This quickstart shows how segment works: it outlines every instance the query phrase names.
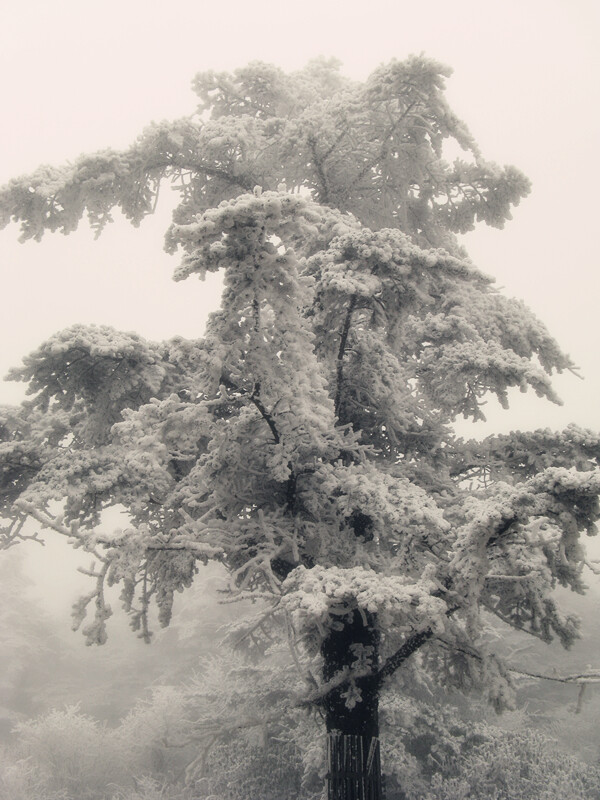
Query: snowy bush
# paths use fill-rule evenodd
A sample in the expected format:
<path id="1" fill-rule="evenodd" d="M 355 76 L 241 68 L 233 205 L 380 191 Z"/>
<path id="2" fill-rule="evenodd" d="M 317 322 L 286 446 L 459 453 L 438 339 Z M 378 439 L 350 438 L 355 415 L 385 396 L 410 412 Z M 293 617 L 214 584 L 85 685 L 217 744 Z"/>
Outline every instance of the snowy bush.
<path id="1" fill-rule="evenodd" d="M 316 722 L 303 713 L 281 721 L 275 736 L 258 730 L 233 733 L 218 740 L 207 752 L 202 771 L 197 772 L 191 786 L 183 785 L 184 764 L 201 749 L 169 746 L 183 732 L 182 692 L 163 687 L 145 704 L 139 704 L 116 730 L 105 728 L 73 707 L 18 726 L 16 758 L 5 755 L 0 766 L 0 800 L 283 800 L 322 800 L 325 762 Z M 600 797 L 600 770 L 559 751 L 551 740 L 534 731 L 501 731 L 483 723 L 461 723 L 452 711 L 407 700 L 382 709 L 388 745 L 383 749 L 389 800 L 593 800 Z"/>
<path id="2" fill-rule="evenodd" d="M 148 700 L 138 702 L 114 732 L 114 737 L 127 760 L 127 769 L 129 774 L 174 782 L 183 778 L 186 766 L 193 757 L 194 753 L 185 743 L 187 738 L 186 711 L 186 696 L 180 688 L 162 686 L 154 689 L 151 696 Z"/>
<path id="3" fill-rule="evenodd" d="M 217 798 L 221 800 L 292 800 L 307 800 L 307 795 L 302 792 L 302 768 L 299 755 L 293 746 L 286 742 L 282 743 L 275 742 L 263 743 L 246 738 L 218 745 L 212 752 L 210 757 L 208 775 L 198 781 L 196 787 L 202 799 Z"/>
<path id="4" fill-rule="evenodd" d="M 533 732 L 498 734 L 490 741 L 475 748 L 458 763 L 458 775 L 445 778 L 439 774 L 433 776 L 430 793 L 418 800 L 590 800 L 600 797 L 600 769 L 582 762 L 561 752 L 543 735 Z"/>
<path id="5" fill-rule="evenodd" d="M 35 782 L 43 787 L 49 798 L 63 797 L 69 800 L 96 800 L 110 796 L 111 787 L 123 782 L 126 774 L 123 754 L 118 742 L 108 729 L 80 712 L 77 707 L 70 707 L 62 711 L 54 711 L 40 718 L 20 724 L 16 729 L 17 751 L 34 770 L 29 783 Z"/>
<path id="6" fill-rule="evenodd" d="M 16 727 L 14 752 L 0 769 L 0 800 L 323 800 L 326 768 L 324 742 L 314 715 L 294 706 L 278 680 L 272 680 L 269 658 L 246 666 L 233 653 L 228 659 L 207 661 L 195 680 L 183 687 L 157 686 L 146 701 L 137 703 L 118 728 L 107 728 L 73 707 L 51 713 Z M 553 742 L 536 731 L 523 730 L 522 714 L 515 714 L 515 730 L 502 730 L 448 705 L 415 699 L 407 689 L 386 695 L 381 708 L 383 770 L 386 776 L 387 800 L 594 800 L 600 797 L 600 770 L 558 750 Z M 255 699 L 260 696 L 264 711 L 277 708 L 279 713 L 262 718 Z M 281 678 L 281 653 L 277 654 L 278 674 Z M 250 684 L 255 691 L 249 701 L 247 688 Z"/>
<path id="7" fill-rule="evenodd" d="M 7 752 L 1 752 L 0 757 L 0 800 L 69 800 L 65 792 L 48 790 L 40 777 L 36 768 L 29 759 L 12 760 Z"/>
<path id="8" fill-rule="evenodd" d="M 133 781 L 136 787 L 128 790 L 120 789 L 110 800 L 197 800 L 197 794 L 193 795 L 187 790 L 171 786 L 148 777 Z"/>

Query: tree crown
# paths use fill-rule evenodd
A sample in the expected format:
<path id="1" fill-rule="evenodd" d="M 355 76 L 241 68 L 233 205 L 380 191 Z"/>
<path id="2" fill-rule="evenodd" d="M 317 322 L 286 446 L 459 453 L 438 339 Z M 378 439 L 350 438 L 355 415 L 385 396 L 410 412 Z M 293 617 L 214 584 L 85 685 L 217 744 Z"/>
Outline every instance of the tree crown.
<path id="1" fill-rule="evenodd" d="M 559 435 L 544 431 L 464 442 L 451 429 L 457 415 L 480 420 L 482 398 L 493 393 L 506 406 L 508 389 L 516 386 L 558 403 L 549 378 L 572 363 L 525 305 L 504 298 L 466 256 L 455 237 L 481 221 L 501 227 L 530 186 L 520 171 L 487 163 L 443 96 L 445 67 L 421 57 L 380 67 L 364 84 L 346 81 L 333 62 L 317 61 L 291 76 L 259 62 L 230 74 L 204 73 L 193 81 L 201 105 L 190 118 L 151 126 L 126 152 L 106 151 L 17 179 L 0 191 L 1 220 L 21 222 L 22 238 L 40 239 L 46 230 L 70 233 L 84 214 L 100 232 L 116 206 L 135 224 L 154 209 L 161 181 L 172 181 L 182 196 L 167 236 L 167 249 L 183 253 L 176 280 L 220 270 L 225 281 L 221 307 L 211 315 L 204 338 L 154 343 L 104 327 L 75 326 L 49 339 L 10 376 L 28 382 L 31 398 L 19 409 L 3 409 L 0 421 L 3 512 L 13 520 L 3 532 L 8 545 L 21 537 L 26 514 L 96 554 L 95 587 L 74 609 L 78 625 L 93 601 L 96 618 L 84 630 L 89 642 L 103 642 L 109 609 L 103 584 L 122 583 L 122 599 L 140 633 L 148 639 L 148 605 L 154 597 L 167 625 L 175 592 L 191 584 L 198 560 L 217 559 L 226 564 L 236 591 L 269 598 L 268 616 L 283 612 L 313 658 L 330 630 L 354 612 L 375 614 L 384 632 L 385 676 L 428 639 L 426 665 L 450 684 L 484 684 L 498 706 L 507 701 L 506 670 L 483 646 L 480 634 L 487 614 L 548 641 L 555 635 L 567 646 L 577 635 L 577 619 L 561 613 L 551 593 L 557 582 L 581 592 L 585 557 L 579 534 L 593 532 L 598 510 L 598 435 L 572 427 Z M 126 508 L 131 528 L 108 535 L 98 528 L 103 510 L 115 506 Z M 458 143 L 467 157 L 449 164 L 443 156 L 447 141 Z M 61 518 L 51 515 L 53 502 L 65 502 Z"/>

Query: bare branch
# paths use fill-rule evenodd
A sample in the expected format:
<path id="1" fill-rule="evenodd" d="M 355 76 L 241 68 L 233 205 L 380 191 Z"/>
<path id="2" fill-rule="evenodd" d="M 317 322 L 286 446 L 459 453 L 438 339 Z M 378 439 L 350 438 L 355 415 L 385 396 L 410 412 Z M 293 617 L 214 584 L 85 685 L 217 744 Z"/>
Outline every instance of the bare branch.
<path id="1" fill-rule="evenodd" d="M 398 650 L 386 660 L 382 667 L 375 673 L 375 682 L 377 686 L 380 686 L 386 678 L 392 675 L 401 665 L 405 661 L 427 641 L 433 636 L 433 631 L 429 628 L 408 638 Z"/>
<path id="2" fill-rule="evenodd" d="M 350 300 L 340 337 L 340 344 L 337 357 L 336 392 L 335 396 L 334 407 L 336 416 L 339 416 L 343 378 L 344 359 L 350 327 L 352 315 L 355 309 L 358 299 L 357 295 L 353 295 Z"/>
<path id="3" fill-rule="evenodd" d="M 280 444 L 280 436 L 274 421 L 260 399 L 259 395 L 260 391 L 260 383 L 257 383 L 252 393 L 249 397 L 250 400 L 255 406 L 269 427 L 276 443 Z"/>
<path id="4" fill-rule="evenodd" d="M 532 672 L 517 668 L 509 667 L 508 670 L 513 673 L 542 680 L 581 685 L 585 685 L 595 683 L 600 683 L 600 668 L 596 669 L 589 669 L 585 672 L 561 676 L 555 676 Z"/>

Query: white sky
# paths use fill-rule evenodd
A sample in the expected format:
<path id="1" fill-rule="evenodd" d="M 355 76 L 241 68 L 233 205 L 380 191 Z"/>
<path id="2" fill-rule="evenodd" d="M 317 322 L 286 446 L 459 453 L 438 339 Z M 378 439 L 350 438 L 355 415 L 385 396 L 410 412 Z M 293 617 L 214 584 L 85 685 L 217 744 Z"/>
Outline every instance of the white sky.
<path id="1" fill-rule="evenodd" d="M 513 411 L 499 413 L 491 402 L 488 430 L 504 431 L 520 427 L 562 427 L 571 421 L 597 429 L 600 367 L 598 352 L 598 184 L 600 16 L 597 0 L 505 0 L 495 3 L 478 0 L 412 0 L 230 0 L 222 3 L 203 0 L 0 0 L 0 184 L 43 163 L 58 163 L 103 147 L 126 147 L 151 120 L 170 119 L 192 112 L 196 100 L 189 87 L 193 74 L 204 69 L 231 70 L 256 58 L 295 70 L 317 55 L 338 56 L 349 76 L 363 79 L 381 62 L 422 52 L 454 68 L 447 95 L 456 112 L 466 121 L 488 159 L 517 165 L 533 180 L 533 190 L 503 232 L 485 228 L 465 238 L 469 252 L 480 268 L 495 275 L 507 293 L 525 299 L 581 368 L 585 382 L 566 374 L 556 382 L 566 406 L 558 409 L 533 398 L 517 395 Z M 206 315 L 216 304 L 214 285 L 191 282 L 174 284 L 170 277 L 177 260 L 162 253 L 162 236 L 169 219 L 164 213 L 135 230 L 117 222 L 95 243 L 87 227 L 69 237 L 49 236 L 40 244 L 18 245 L 15 225 L 0 233 L 0 371 L 2 375 L 51 333 L 76 322 L 108 324 L 156 339 L 201 335 Z M 0 383 L 0 402 L 17 402 L 23 388 Z"/>

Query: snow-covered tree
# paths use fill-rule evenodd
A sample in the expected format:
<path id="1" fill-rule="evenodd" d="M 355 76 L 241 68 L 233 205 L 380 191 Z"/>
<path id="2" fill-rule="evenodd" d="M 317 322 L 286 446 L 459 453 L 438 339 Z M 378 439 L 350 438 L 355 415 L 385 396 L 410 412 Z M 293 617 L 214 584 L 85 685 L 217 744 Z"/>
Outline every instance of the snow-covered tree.
<path id="1" fill-rule="evenodd" d="M 378 698 L 388 679 L 412 657 L 440 686 L 481 689 L 498 709 L 512 702 L 507 666 L 486 648 L 481 633 L 488 618 L 568 647 L 578 635 L 578 619 L 561 612 L 552 594 L 557 584 L 582 592 L 585 555 L 579 536 L 593 533 L 598 512 L 600 439 L 574 426 L 561 433 L 538 431 L 464 442 L 452 430 L 456 416 L 482 419 L 482 398 L 494 394 L 504 406 L 511 386 L 557 402 L 549 377 L 573 365 L 526 306 L 502 296 L 468 258 L 455 237 L 482 221 L 501 228 L 530 186 L 519 170 L 488 163 L 443 96 L 447 68 L 421 57 L 380 67 L 362 84 L 343 79 L 334 62 L 319 60 L 292 75 L 258 62 L 230 74 L 203 73 L 193 81 L 201 103 L 190 118 L 150 126 L 126 152 L 105 151 L 16 179 L 0 190 L 1 221 L 21 221 L 22 239 L 41 239 L 45 231 L 73 232 L 84 214 L 100 233 L 117 207 L 136 225 L 154 210 L 161 182 L 170 181 L 182 196 L 167 236 L 167 250 L 183 254 L 176 281 L 220 270 L 225 284 L 221 305 L 210 317 L 204 338 L 156 343 L 105 327 L 75 326 L 52 336 L 10 376 L 29 383 L 30 401 L 2 411 L 1 484 L 6 545 L 21 539 L 28 516 L 97 556 L 93 588 L 74 610 L 77 626 L 95 609 L 83 631 L 90 644 L 106 640 L 105 584 L 119 584 L 134 628 L 149 640 L 148 608 L 155 599 L 161 624 L 169 624 L 174 593 L 191 585 L 199 561 L 220 560 L 230 572 L 232 592 L 263 600 L 262 617 L 248 622 L 243 638 L 257 642 L 284 623 L 307 689 L 297 702 L 321 709 L 329 736 L 329 798 L 379 798 Z M 117 505 L 127 510 L 131 527 L 109 535 L 100 526 L 102 510 Z M 464 151 L 464 158 L 446 162 L 447 143 Z M 63 501 L 61 517 L 51 510 Z"/>

